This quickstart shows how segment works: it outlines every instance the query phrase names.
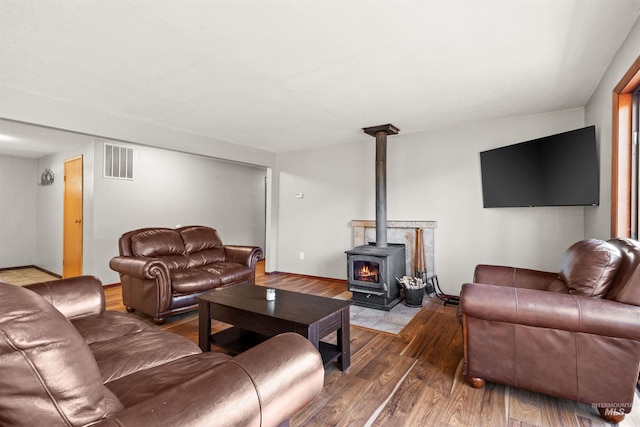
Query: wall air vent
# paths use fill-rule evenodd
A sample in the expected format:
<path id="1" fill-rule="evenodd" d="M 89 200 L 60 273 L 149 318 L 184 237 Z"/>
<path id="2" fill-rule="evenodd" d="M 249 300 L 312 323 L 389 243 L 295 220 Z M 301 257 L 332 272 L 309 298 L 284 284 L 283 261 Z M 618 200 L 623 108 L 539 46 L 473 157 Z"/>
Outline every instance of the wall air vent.
<path id="1" fill-rule="evenodd" d="M 133 180 L 133 148 L 129 148 L 121 146 L 104 143 L 104 177 L 112 178 Z"/>

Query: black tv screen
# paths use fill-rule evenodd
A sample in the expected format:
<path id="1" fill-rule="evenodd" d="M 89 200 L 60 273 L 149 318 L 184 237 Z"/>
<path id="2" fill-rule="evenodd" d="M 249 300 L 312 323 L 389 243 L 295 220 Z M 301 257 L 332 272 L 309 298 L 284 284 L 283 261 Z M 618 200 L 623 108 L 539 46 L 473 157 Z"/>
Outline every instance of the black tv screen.
<path id="1" fill-rule="evenodd" d="M 482 181 L 483 203 L 485 208 L 504 207 L 554 206 L 582 206 L 599 205 L 599 179 L 595 135 L 595 125 L 579 129 L 486 151 L 480 153 Z"/>

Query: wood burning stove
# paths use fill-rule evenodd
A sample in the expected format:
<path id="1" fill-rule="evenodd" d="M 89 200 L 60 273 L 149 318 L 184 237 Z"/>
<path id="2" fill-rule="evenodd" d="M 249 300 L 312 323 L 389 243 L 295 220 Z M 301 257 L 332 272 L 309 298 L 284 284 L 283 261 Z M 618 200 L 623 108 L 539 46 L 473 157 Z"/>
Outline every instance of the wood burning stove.
<path id="1" fill-rule="evenodd" d="M 387 135 L 396 135 L 400 130 L 390 124 L 362 129 L 364 132 L 376 138 L 376 242 L 371 244 L 357 247 L 347 252 L 348 276 L 348 290 L 352 292 L 354 304 L 362 306 L 385 310 L 390 310 L 401 300 L 400 289 L 395 277 L 406 275 L 405 248 L 403 244 L 387 244 L 386 161 L 386 151 Z"/>
<path id="2" fill-rule="evenodd" d="M 405 244 L 390 244 L 386 247 L 381 248 L 372 244 L 357 247 L 346 252 L 348 268 L 348 290 L 352 292 L 354 305 L 386 310 L 390 310 L 401 301 L 400 290 L 395 278 L 404 276 L 406 268 L 405 257 Z"/>

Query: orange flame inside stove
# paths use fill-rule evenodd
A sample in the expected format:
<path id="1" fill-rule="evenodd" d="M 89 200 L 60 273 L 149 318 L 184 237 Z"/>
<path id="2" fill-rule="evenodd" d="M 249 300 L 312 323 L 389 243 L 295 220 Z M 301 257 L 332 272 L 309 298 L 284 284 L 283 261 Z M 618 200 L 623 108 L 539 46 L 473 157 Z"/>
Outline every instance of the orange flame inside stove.
<path id="1" fill-rule="evenodd" d="M 363 265 L 358 271 L 357 280 L 368 282 L 378 283 L 378 268 L 370 269 L 368 265 Z"/>

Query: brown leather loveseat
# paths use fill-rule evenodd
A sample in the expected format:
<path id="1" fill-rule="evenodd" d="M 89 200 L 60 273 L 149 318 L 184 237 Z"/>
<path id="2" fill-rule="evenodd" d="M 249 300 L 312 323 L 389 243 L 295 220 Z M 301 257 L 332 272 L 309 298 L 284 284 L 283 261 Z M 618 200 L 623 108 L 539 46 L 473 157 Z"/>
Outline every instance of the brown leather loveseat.
<path id="1" fill-rule="evenodd" d="M 86 276 L 21 287 L 0 282 L 0 426 L 219 426 L 285 426 L 291 416 L 315 397 L 322 389 L 324 373 L 321 357 L 312 344 L 300 335 L 292 333 L 279 335 L 235 357 L 220 353 L 202 353 L 196 344 L 179 335 L 167 332 L 125 313 L 105 311 L 105 301 L 101 282 L 95 278 Z"/>
<path id="2" fill-rule="evenodd" d="M 546 272 L 509 267 L 477 265 L 473 282 L 463 285 L 460 299 L 464 342 L 464 371 L 473 387 L 481 387 L 487 380 L 593 405 L 607 421 L 619 422 L 631 411 L 640 365 L 640 242 L 618 237 L 607 242 L 593 239 L 577 242 L 566 251 L 561 261 L 559 273 Z"/>
<path id="3" fill-rule="evenodd" d="M 119 256 L 113 258 L 110 262 L 111 269 L 118 272 L 121 278 L 123 302 L 130 312 L 137 310 L 153 317 L 155 322 L 159 324 L 163 323 L 167 316 L 198 309 L 197 296 L 215 289 L 246 282 L 255 283 L 255 265 L 263 256 L 262 248 L 255 246 L 224 245 L 217 231 L 213 228 L 202 226 L 186 226 L 177 229 L 165 228 L 146 228 L 130 231 L 122 235 L 119 240 Z"/>

